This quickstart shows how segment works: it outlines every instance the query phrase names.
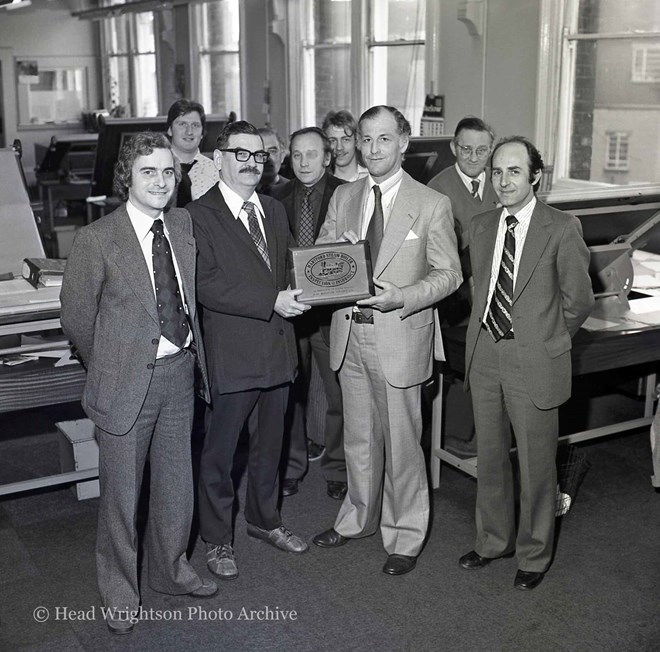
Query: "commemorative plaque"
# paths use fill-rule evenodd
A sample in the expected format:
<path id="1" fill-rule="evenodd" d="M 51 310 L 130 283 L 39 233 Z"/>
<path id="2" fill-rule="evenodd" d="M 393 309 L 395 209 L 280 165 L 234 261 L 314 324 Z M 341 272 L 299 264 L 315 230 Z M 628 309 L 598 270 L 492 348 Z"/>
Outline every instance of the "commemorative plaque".
<path id="1" fill-rule="evenodd" d="M 296 298 L 299 302 L 314 305 L 352 303 L 359 299 L 366 298 L 374 293 L 369 245 L 365 240 L 354 244 L 346 242 L 308 247 L 296 247 L 288 249 L 291 263 L 291 286 L 295 289 L 303 288 L 303 293 Z"/>

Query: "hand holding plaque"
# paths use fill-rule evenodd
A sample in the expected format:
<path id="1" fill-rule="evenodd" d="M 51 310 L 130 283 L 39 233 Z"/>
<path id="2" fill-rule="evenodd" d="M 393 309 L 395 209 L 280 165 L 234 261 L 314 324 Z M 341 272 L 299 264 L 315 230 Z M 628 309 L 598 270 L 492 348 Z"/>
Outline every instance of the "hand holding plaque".
<path id="1" fill-rule="evenodd" d="M 313 305 L 353 303 L 357 300 L 372 296 L 374 291 L 372 276 L 372 269 L 369 246 L 365 240 L 356 243 L 344 242 L 308 247 L 295 247 L 289 249 L 291 265 L 291 287 L 304 290 L 296 299 L 302 303 Z"/>

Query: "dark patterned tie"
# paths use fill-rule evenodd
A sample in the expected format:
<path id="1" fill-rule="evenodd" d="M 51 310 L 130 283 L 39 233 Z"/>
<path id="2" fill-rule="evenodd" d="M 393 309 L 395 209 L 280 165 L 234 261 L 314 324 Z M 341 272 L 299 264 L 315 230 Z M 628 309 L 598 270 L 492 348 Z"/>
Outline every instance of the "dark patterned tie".
<path id="1" fill-rule="evenodd" d="M 298 245 L 301 247 L 306 247 L 314 245 L 314 217 L 310 198 L 313 188 L 306 187 L 304 190 L 304 195 L 301 207 L 300 221 L 299 226 Z"/>
<path id="2" fill-rule="evenodd" d="M 511 314 L 514 285 L 513 280 L 516 242 L 514 230 L 519 221 L 512 214 L 506 217 L 506 229 L 504 245 L 496 284 L 491 301 L 485 323 L 487 330 L 496 342 L 503 338 L 512 328 L 512 319 Z"/>
<path id="3" fill-rule="evenodd" d="M 270 271 L 271 269 L 271 265 L 268 251 L 265 239 L 259 226 L 253 202 L 245 201 L 242 208 L 246 211 L 248 218 L 249 232 L 260 254 L 267 266 Z"/>
<path id="4" fill-rule="evenodd" d="M 164 233 L 163 220 L 158 219 L 153 222 L 151 230 L 153 234 L 152 253 L 157 307 L 162 335 L 176 346 L 183 347 L 188 336 L 189 330 L 188 322 L 178 284 L 170 244 Z"/>
<path id="5" fill-rule="evenodd" d="M 474 198 L 479 199 L 479 190 L 480 184 L 479 180 L 474 179 L 471 181 L 472 189 L 472 195 Z"/>
<path id="6" fill-rule="evenodd" d="M 384 226 L 384 221 L 380 187 L 377 185 L 373 185 L 374 195 L 374 207 L 367 230 L 366 238 L 370 246 L 372 264 L 375 266 L 383 236 Z"/>
<path id="7" fill-rule="evenodd" d="M 192 201 L 192 182 L 190 178 L 189 173 L 196 161 L 192 161 L 191 163 L 181 163 L 182 177 L 177 190 L 177 200 L 176 207 L 184 207 Z"/>

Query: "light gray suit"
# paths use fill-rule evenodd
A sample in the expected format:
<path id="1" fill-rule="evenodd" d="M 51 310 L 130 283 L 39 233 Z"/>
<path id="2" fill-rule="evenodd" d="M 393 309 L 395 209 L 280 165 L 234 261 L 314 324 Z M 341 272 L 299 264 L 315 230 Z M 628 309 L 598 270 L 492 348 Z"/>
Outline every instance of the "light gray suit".
<path id="1" fill-rule="evenodd" d="M 146 457 L 150 457 L 151 473 L 148 548 L 150 586 L 158 591 L 175 594 L 187 593 L 201 586 L 202 581 L 185 557 L 193 509 L 193 491 L 190 452 L 190 436 L 193 408 L 194 352 L 184 350 L 178 355 L 156 360 L 160 331 L 154 292 L 145 259 L 124 204 L 120 208 L 78 232 L 65 271 L 61 295 L 63 329 L 72 342 L 88 371 L 82 402 L 87 415 L 95 422 L 100 449 L 99 467 L 101 486 L 97 548 L 97 569 L 100 592 L 106 607 L 136 609 L 138 604 L 136 511 Z M 203 396 L 208 399 L 203 349 L 195 306 L 195 247 L 190 216 L 184 209 L 173 209 L 163 217 L 179 269 L 203 383 Z"/>
<path id="2" fill-rule="evenodd" d="M 336 519 L 335 530 L 345 537 L 370 536 L 380 524 L 385 549 L 388 553 L 415 556 L 420 552 L 427 529 L 429 508 L 424 458 L 419 443 L 421 435 L 420 384 L 431 376 L 435 348 L 435 359 L 445 359 L 439 329 L 433 308 L 434 304 L 455 290 L 462 280 L 449 198 L 418 183 L 405 172 L 388 220 L 377 259 L 374 263 L 374 277 L 392 283 L 403 290 L 404 307 L 387 312 L 374 311 L 374 325 L 356 323 L 351 319 L 353 307 L 343 307 L 333 312 L 330 349 L 331 367 L 339 372 L 344 404 L 345 448 L 348 477 L 348 493 Z M 346 230 L 362 234 L 361 223 L 367 196 L 370 191 L 369 177 L 337 188 L 331 200 L 326 220 L 320 232 L 317 244 L 336 242 Z"/>

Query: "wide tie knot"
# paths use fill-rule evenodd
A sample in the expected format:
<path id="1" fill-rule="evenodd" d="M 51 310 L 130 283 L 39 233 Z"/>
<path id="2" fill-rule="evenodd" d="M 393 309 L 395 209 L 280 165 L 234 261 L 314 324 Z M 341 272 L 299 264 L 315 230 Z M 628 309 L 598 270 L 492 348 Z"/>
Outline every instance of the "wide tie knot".
<path id="1" fill-rule="evenodd" d="M 380 201 L 382 193 L 380 187 L 376 183 L 373 187 L 375 198 L 376 201 Z"/>
<path id="2" fill-rule="evenodd" d="M 245 201 L 242 206 L 243 210 L 245 210 L 248 215 L 250 215 L 254 213 L 254 205 L 253 203 L 249 201 Z"/>
<path id="3" fill-rule="evenodd" d="M 475 179 L 471 181 L 472 189 L 472 194 L 474 197 L 478 197 L 478 195 L 480 184 L 479 180 Z"/>
<path id="4" fill-rule="evenodd" d="M 517 218 L 513 215 L 508 215 L 506 218 L 506 226 L 507 230 L 512 231 L 513 231 L 518 224 L 518 222 Z"/>
<path id="5" fill-rule="evenodd" d="M 150 230 L 155 235 L 153 236 L 162 238 L 164 235 L 164 222 L 160 219 L 154 220 Z"/>
<path id="6" fill-rule="evenodd" d="M 305 198 L 309 198 L 310 197 L 312 192 L 313 192 L 313 187 L 305 187 L 304 190 Z"/>

